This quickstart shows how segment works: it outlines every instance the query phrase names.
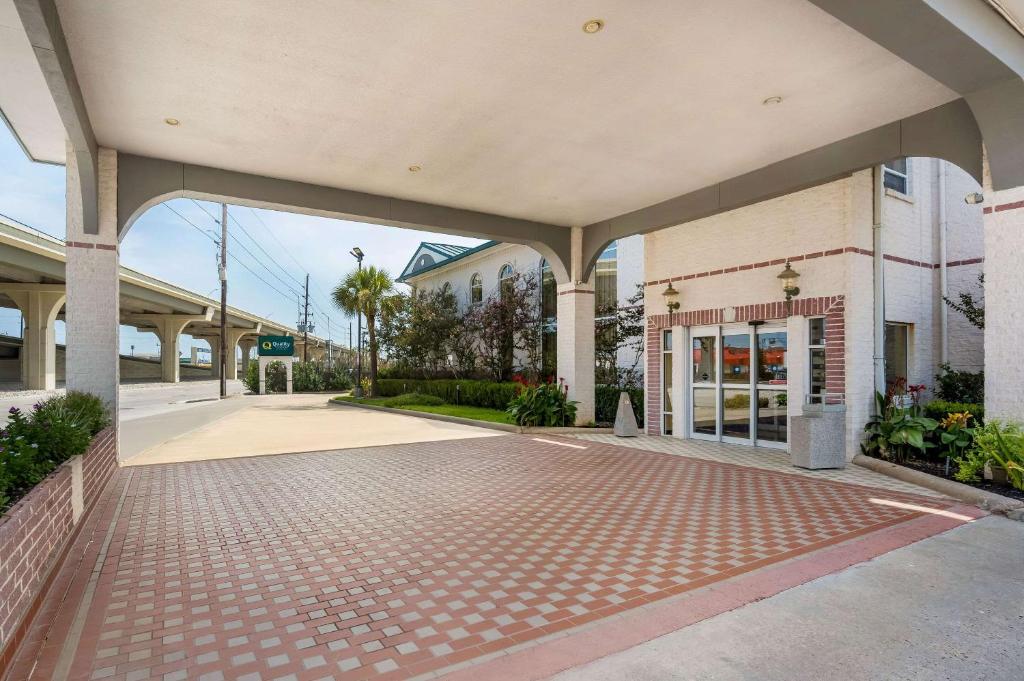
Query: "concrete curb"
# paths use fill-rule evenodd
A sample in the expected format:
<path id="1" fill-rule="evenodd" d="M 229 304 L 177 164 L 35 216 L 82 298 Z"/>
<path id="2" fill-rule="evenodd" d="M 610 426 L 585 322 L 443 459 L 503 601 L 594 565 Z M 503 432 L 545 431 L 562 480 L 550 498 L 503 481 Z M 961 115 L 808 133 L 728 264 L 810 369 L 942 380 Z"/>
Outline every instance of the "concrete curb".
<path id="1" fill-rule="evenodd" d="M 373 405 L 336 401 L 330 398 L 328 405 L 338 407 L 348 407 L 378 411 L 422 418 L 458 424 L 492 429 L 519 434 L 527 433 L 532 434 L 567 435 L 579 433 L 613 433 L 613 428 L 554 427 L 525 427 L 509 424 L 505 424 L 453 416 Z"/>
<path id="2" fill-rule="evenodd" d="M 859 454 L 852 459 L 854 464 L 902 481 L 924 487 L 991 512 L 1006 515 L 1012 519 L 1024 521 L 1024 502 L 1006 497 L 961 483 L 941 478 L 882 460 Z"/>

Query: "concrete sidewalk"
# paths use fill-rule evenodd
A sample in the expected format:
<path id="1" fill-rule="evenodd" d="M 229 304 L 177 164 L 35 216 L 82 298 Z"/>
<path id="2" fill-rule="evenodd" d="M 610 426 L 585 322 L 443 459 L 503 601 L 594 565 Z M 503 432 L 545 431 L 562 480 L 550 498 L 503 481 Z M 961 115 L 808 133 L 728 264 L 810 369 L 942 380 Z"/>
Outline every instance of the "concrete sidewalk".
<path id="1" fill-rule="evenodd" d="M 504 435 L 494 430 L 430 420 L 409 416 L 355 409 L 340 409 L 327 406 L 328 394 L 295 394 L 291 395 L 248 396 L 202 406 L 181 414 L 137 421 L 125 427 L 129 432 L 124 464 L 128 466 L 340 449 Z M 166 434 L 165 438 L 153 437 L 153 429 Z M 139 443 L 147 439 L 151 440 L 143 449 Z"/>
<path id="2" fill-rule="evenodd" d="M 888 553 L 873 560 L 824 577 L 555 676 L 556 681 L 666 681 L 685 680 L 816 681 L 820 679 L 930 681 L 937 679 L 975 680 L 1020 678 L 1024 659 L 1024 524 L 993 515 Z"/>

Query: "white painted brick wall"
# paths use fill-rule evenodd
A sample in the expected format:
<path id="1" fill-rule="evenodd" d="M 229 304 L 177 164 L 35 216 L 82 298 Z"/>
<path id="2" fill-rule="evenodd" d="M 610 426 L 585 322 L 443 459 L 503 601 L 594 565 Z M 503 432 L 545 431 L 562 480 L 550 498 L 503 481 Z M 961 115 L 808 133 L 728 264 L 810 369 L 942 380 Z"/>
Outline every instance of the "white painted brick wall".
<path id="1" fill-rule="evenodd" d="M 698 221 L 648 234 L 645 243 L 646 281 L 658 283 L 647 286 L 645 300 L 649 314 L 664 314 L 664 279 L 840 248 L 872 249 L 872 173 L 868 169 L 838 181 Z M 887 196 L 884 201 L 885 253 L 929 264 L 925 267 L 889 261 L 885 262 L 887 319 L 913 324 L 910 381 L 931 386 L 938 361 L 938 315 L 941 309 L 937 270 L 930 267 L 938 258 L 937 226 L 937 161 L 911 158 L 911 197 Z M 801 297 L 845 295 L 845 342 L 848 458 L 858 452 L 862 428 L 873 406 L 873 319 L 872 258 L 863 253 L 845 253 L 793 263 L 800 275 Z M 680 293 L 681 311 L 719 308 L 778 300 L 782 297 L 776 276 L 783 268 L 777 265 L 672 282 Z M 947 179 L 948 261 L 980 257 L 981 225 L 979 211 L 964 209 L 963 196 L 978 189 L 968 175 L 949 165 Z M 950 324 L 951 360 L 964 367 L 978 364 L 981 338 L 962 324 Z M 949 268 L 951 288 L 976 275 L 976 267 Z M 804 353 L 806 339 L 790 339 L 790 353 Z"/>
<path id="2" fill-rule="evenodd" d="M 987 417 L 1024 422 L 1024 364 L 1021 360 L 1022 339 L 1024 335 L 1024 232 L 1024 206 L 988 212 L 984 218 L 985 242 L 985 286 L 986 326 L 984 331 L 985 347 L 985 388 Z M 1024 202 L 1024 187 L 998 192 L 986 190 L 985 207 L 997 209 L 1002 206 L 1012 206 Z"/>

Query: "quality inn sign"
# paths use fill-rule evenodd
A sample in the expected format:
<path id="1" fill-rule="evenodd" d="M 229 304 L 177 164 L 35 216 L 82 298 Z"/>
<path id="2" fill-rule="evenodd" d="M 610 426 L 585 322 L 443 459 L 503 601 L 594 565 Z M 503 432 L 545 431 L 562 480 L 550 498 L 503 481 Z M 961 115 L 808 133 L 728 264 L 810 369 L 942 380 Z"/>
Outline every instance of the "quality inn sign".
<path id="1" fill-rule="evenodd" d="M 259 336 L 258 341 L 258 356 L 292 356 L 294 353 L 294 341 L 293 337 L 287 336 Z"/>

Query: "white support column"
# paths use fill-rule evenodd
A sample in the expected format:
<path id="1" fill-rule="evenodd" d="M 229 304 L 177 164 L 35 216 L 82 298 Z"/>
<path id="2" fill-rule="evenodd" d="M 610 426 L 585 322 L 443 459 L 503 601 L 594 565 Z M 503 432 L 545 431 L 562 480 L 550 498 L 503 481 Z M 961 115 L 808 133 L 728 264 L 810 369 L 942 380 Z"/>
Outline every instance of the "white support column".
<path id="1" fill-rule="evenodd" d="M 110 149 L 100 149 L 98 160 L 98 192 L 99 234 L 85 234 L 83 227 L 83 205 L 75 149 L 68 143 L 66 174 L 67 243 L 66 272 L 67 295 L 65 320 L 67 333 L 66 384 L 68 389 L 88 392 L 99 396 L 109 407 L 116 427 L 118 416 L 119 352 L 119 260 L 117 230 L 117 152 Z"/>
<path id="2" fill-rule="evenodd" d="M 985 314 L 984 345 L 985 385 L 985 418 L 1024 423 L 1024 364 L 1021 360 L 1021 340 L 1024 336 L 1024 303 L 1021 298 L 1024 287 L 1024 186 L 995 193 L 986 181 L 984 208 L 984 292 Z"/>
<path id="3" fill-rule="evenodd" d="M 0 293 L 7 295 L 18 307 L 22 314 L 24 325 L 22 353 L 22 383 L 25 390 L 53 390 L 56 386 L 56 350 L 54 330 L 56 318 L 66 299 L 66 292 L 64 284 L 43 284 L 26 283 L 0 285 Z"/>
<path id="4" fill-rule="evenodd" d="M 595 360 L 594 287 L 589 284 L 571 284 L 557 285 L 557 365 L 558 377 L 568 384 L 569 399 L 577 401 L 577 424 L 585 424 L 595 419 Z"/>
<path id="5" fill-rule="evenodd" d="M 570 283 L 560 284 L 556 287 L 557 293 L 557 376 L 568 384 L 569 399 L 577 402 L 577 424 L 581 425 L 595 420 L 595 294 L 593 284 L 583 282 L 582 228 L 572 226 L 571 243 Z"/>

